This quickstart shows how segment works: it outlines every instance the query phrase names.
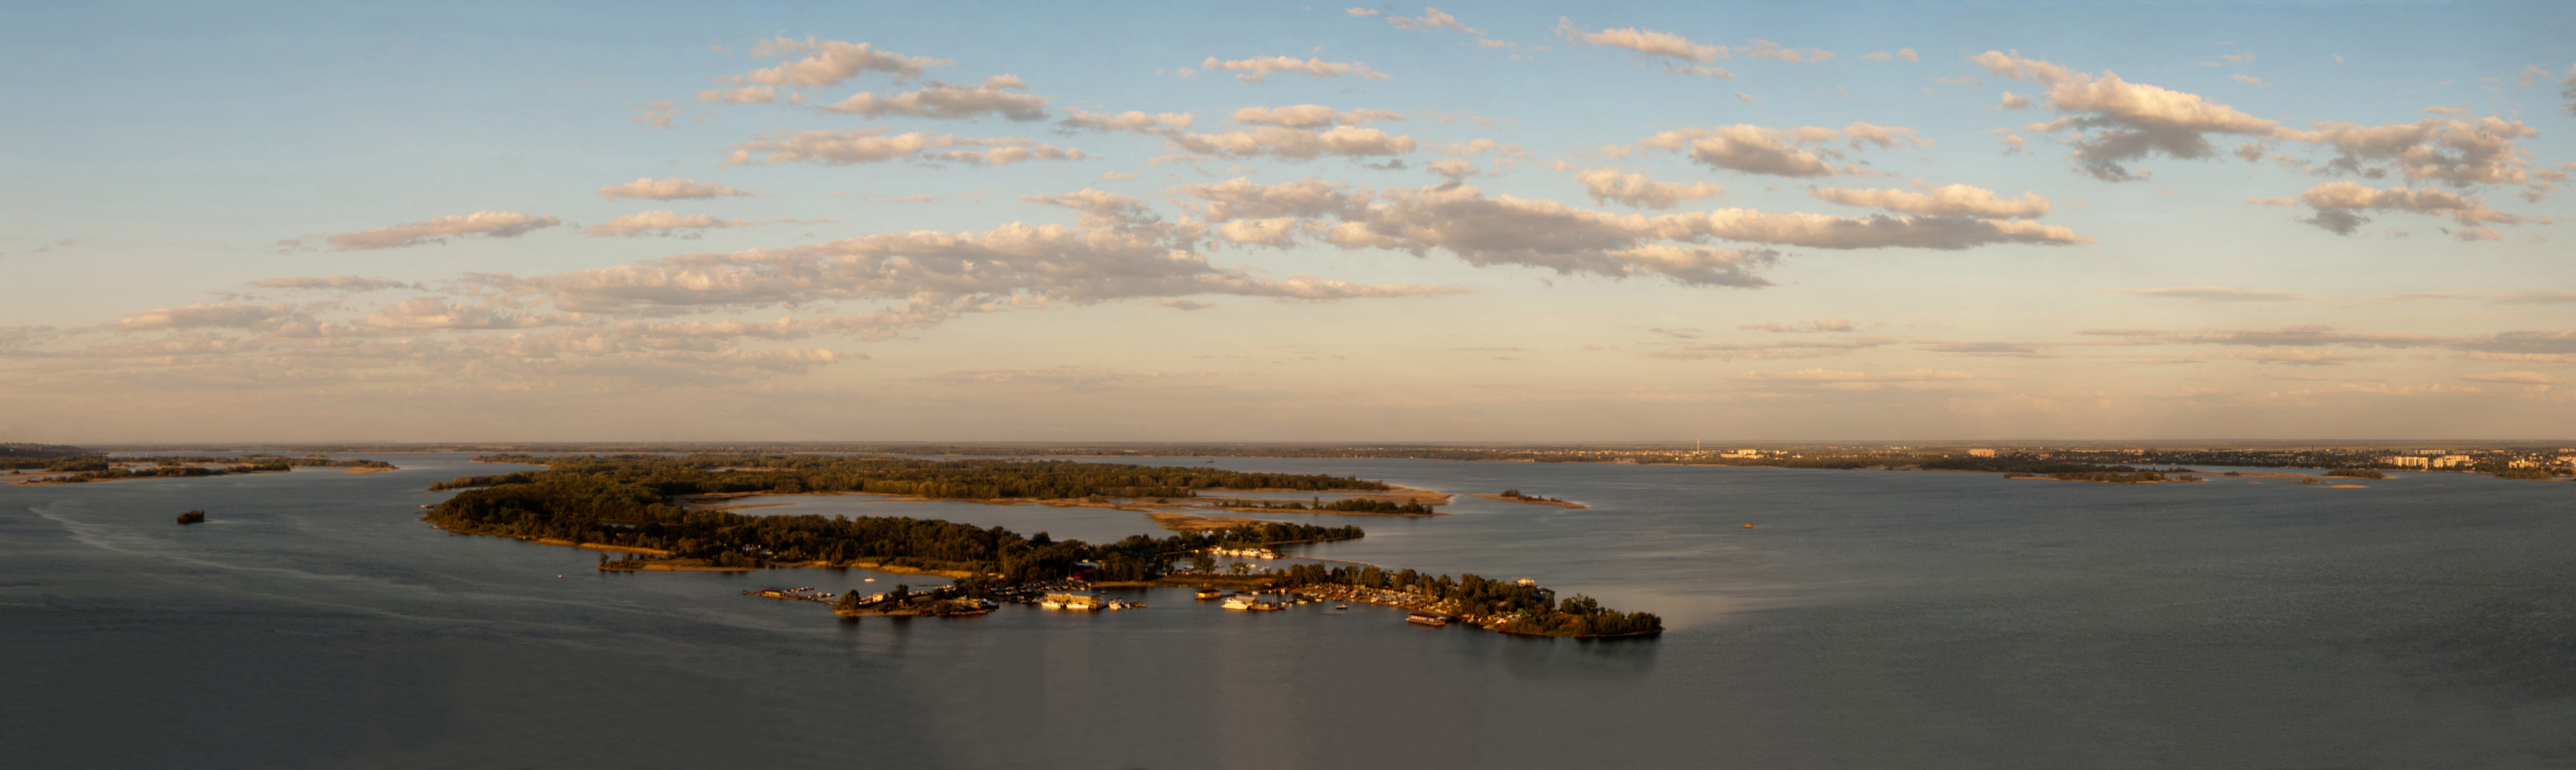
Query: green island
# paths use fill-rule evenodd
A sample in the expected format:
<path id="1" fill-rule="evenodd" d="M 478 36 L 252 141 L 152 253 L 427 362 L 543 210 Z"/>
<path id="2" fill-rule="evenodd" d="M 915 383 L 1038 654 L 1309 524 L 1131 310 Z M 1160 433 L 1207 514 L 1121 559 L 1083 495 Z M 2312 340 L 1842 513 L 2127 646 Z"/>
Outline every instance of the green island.
<path id="1" fill-rule="evenodd" d="M 1467 496 L 1485 499 L 1579 509 L 1587 509 L 1588 505 L 1548 497 L 1525 494 L 1515 487 L 1496 494 L 1472 494 Z"/>
<path id="2" fill-rule="evenodd" d="M 969 614 L 958 601 L 1023 595 L 1079 577 L 1082 585 L 1222 586 L 1293 591 L 1450 614 L 1507 633 L 1582 637 L 1650 634 L 1661 630 L 1660 618 L 1648 613 L 1619 613 L 1581 596 L 1559 602 L 1544 588 L 1465 575 L 1433 577 L 1412 571 L 1301 565 L 1267 576 L 1173 574 L 1171 563 L 1187 558 L 1203 573 L 1213 551 L 1260 551 L 1283 545 L 1361 538 L 1361 528 L 1242 520 L 1159 538 L 1140 534 L 1099 545 L 936 520 L 895 517 L 756 516 L 688 505 L 681 499 L 706 494 L 860 492 L 975 501 L 1027 501 L 1071 505 L 1112 497 L 1189 497 L 1204 489 L 1387 490 L 1388 485 L 1352 478 L 1041 460 L 926 460 L 905 458 L 751 454 L 706 454 L 677 456 L 484 456 L 478 460 L 546 465 L 546 470 L 461 478 L 431 487 L 460 492 L 429 511 L 423 519 L 449 532 L 511 537 L 547 544 L 623 552 L 621 559 L 599 554 L 599 569 L 613 571 L 696 570 L 737 571 L 777 567 L 852 567 L 950 576 L 955 587 L 922 598 L 948 604 L 895 611 L 850 609 L 852 614 Z"/>
<path id="3" fill-rule="evenodd" d="M 297 467 L 345 467 L 354 473 L 393 470 L 397 467 L 382 460 L 333 459 L 317 456 L 246 455 L 237 457 L 162 456 L 119 458 L 81 456 L 48 460 L 33 478 L 15 483 L 21 485 L 70 484 L 139 479 L 201 477 L 257 473 L 287 472 Z"/>

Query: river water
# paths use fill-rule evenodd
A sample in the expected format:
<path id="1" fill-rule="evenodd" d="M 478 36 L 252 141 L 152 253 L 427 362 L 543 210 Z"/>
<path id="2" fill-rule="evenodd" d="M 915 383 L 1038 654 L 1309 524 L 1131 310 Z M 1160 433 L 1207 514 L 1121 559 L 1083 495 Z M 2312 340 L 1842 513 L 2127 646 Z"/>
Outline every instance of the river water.
<path id="1" fill-rule="evenodd" d="M 1366 527 L 1369 536 L 1300 553 L 1438 572 L 1523 577 L 1666 618 L 1669 631 L 1655 640 L 1550 640 L 1411 626 L 1385 607 L 1228 613 L 1178 590 L 1132 590 L 1151 609 L 1078 615 L 1013 606 L 977 619 L 838 619 L 821 605 L 743 597 L 742 588 L 814 586 L 831 591 L 937 581 L 853 570 L 616 574 L 595 572 L 596 552 L 442 533 L 416 520 L 431 481 L 499 471 L 461 455 L 401 454 L 396 472 L 351 475 L 336 470 L 0 489 L 0 763 L 12 767 L 402 768 L 607 766 L 1025 768 L 1604 767 L 1855 768 L 2501 768 L 2576 766 L 2576 484 L 2417 473 L 2348 490 L 2220 478 L 2204 484 L 2116 485 L 2006 480 L 1991 474 L 1220 457 L 1219 468 L 1350 475 L 1463 494 L 1518 489 L 1591 504 L 1582 510 L 1462 498 L 1439 518 L 1264 516 Z M 1144 515 L 1096 509 L 902 502 L 839 495 L 743 512 L 926 516 L 1094 541 L 1154 531 Z M 209 510 L 208 524 L 175 526 L 186 509 Z"/>

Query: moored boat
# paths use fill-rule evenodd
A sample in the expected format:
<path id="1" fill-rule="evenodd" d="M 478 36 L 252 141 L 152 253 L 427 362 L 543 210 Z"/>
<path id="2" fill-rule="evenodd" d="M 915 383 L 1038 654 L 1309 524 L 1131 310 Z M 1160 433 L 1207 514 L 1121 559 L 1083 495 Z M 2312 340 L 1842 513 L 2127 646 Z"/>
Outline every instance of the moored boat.
<path id="1" fill-rule="evenodd" d="M 1436 627 L 1445 626 L 1448 621 L 1444 616 L 1420 612 L 1412 612 L 1406 618 L 1407 622 Z"/>

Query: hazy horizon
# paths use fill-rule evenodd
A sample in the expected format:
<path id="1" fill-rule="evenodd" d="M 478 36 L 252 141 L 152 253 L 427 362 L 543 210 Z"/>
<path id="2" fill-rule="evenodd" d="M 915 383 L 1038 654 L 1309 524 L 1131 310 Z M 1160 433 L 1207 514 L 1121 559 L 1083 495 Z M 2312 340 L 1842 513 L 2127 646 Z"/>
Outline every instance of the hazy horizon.
<path id="1" fill-rule="evenodd" d="M 11 9 L 0 29 L 22 111 L 0 156 L 0 441 L 67 443 L 1011 442 L 1302 443 L 2557 441 L 2576 434 L 2576 272 L 2567 267 L 2565 186 L 2576 167 L 2576 6 L 2552 3 L 2122 7 L 1947 3 L 1684 7 L 1500 2 L 1405 6 L 960 6 L 246 5 L 155 8 L 73 3 Z"/>

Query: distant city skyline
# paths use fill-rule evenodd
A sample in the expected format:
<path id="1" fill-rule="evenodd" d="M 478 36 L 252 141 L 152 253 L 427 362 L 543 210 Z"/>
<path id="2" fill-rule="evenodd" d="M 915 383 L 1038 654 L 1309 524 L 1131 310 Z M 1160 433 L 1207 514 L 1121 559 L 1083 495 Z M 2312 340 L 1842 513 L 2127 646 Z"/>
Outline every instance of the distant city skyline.
<path id="1" fill-rule="evenodd" d="M 151 9 L 80 3 L 9 10 L 0 29 L 20 111 L 0 152 L 0 441 L 1414 441 L 1425 442 L 2304 439 L 2544 439 L 2576 435 L 2576 287 L 2564 228 L 2576 158 L 2576 6 L 2529 3 L 2112 7 L 1993 4 L 1222 6 L 233 4 Z"/>

